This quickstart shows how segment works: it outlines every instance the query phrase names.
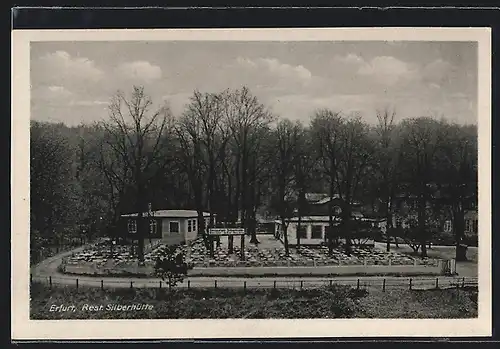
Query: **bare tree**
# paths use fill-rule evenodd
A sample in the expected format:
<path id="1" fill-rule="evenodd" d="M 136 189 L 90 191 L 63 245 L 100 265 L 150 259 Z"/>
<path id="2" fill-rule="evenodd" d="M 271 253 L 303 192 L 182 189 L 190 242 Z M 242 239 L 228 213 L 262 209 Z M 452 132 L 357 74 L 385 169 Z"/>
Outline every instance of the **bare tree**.
<path id="1" fill-rule="evenodd" d="M 241 212 L 241 226 L 248 227 L 250 223 L 251 213 L 253 209 L 251 200 L 252 192 L 256 188 L 250 184 L 252 161 L 252 154 L 261 142 L 262 130 L 267 128 L 275 118 L 256 97 L 252 95 L 248 88 L 244 87 L 242 89 L 230 92 L 224 110 L 227 124 L 232 136 L 233 153 L 235 157 L 234 163 L 235 191 L 235 199 L 233 203 L 236 213 Z M 254 229 L 252 229 L 251 242 L 258 243 Z"/>
<path id="2" fill-rule="evenodd" d="M 399 153 L 397 147 L 397 140 L 395 136 L 396 125 L 394 120 L 396 115 L 395 109 L 385 108 L 386 109 L 377 111 L 377 117 L 378 123 L 375 129 L 378 137 L 376 142 L 377 156 L 377 166 L 380 177 L 380 190 L 382 206 L 382 211 L 385 216 L 386 222 L 386 250 L 390 251 L 392 224 L 391 203 L 395 195 L 396 183 L 396 173 L 398 157 Z"/>
<path id="3" fill-rule="evenodd" d="M 368 126 L 362 122 L 361 117 L 356 115 L 345 121 L 341 130 L 341 148 L 337 182 L 338 192 L 343 204 L 341 215 L 342 216 L 341 229 L 346 242 L 346 253 L 351 254 L 351 239 L 350 234 L 352 230 L 350 224 L 352 217 L 352 204 L 358 193 L 361 183 L 366 175 L 370 172 L 373 153 L 373 145 L 368 135 Z"/>
<path id="4" fill-rule="evenodd" d="M 151 177 L 150 171 L 155 162 L 161 162 L 163 157 L 163 150 L 170 138 L 168 134 L 172 127 L 172 116 L 168 105 L 164 104 L 155 111 L 151 111 L 153 104 L 152 100 L 144 91 L 143 87 L 134 86 L 130 96 L 126 96 L 123 92 L 119 91 L 114 95 L 109 106 L 109 121 L 101 123 L 106 132 L 105 145 L 113 154 L 113 160 L 104 166 L 108 170 L 108 174 L 115 176 L 115 180 L 121 180 L 127 183 L 135 193 L 135 209 L 137 213 L 137 224 L 138 258 L 140 264 L 144 263 L 144 241 L 150 224 L 145 219 L 144 214 L 148 209 L 149 195 L 146 191 L 147 183 Z M 116 171 L 117 165 L 121 168 L 120 172 Z"/>
<path id="5" fill-rule="evenodd" d="M 289 119 L 285 119 L 278 122 L 274 135 L 275 143 L 274 148 L 275 156 L 274 161 L 275 173 L 275 181 L 277 193 L 275 205 L 280 217 L 281 223 L 283 228 L 285 251 L 287 256 L 289 253 L 288 235 L 287 231 L 290 217 L 293 212 L 292 208 L 289 202 L 294 185 L 294 158 L 297 147 L 297 143 L 300 131 L 296 124 L 294 125 Z"/>
<path id="6" fill-rule="evenodd" d="M 336 192 L 336 188 L 338 180 L 338 176 L 341 146 L 341 137 L 344 120 L 340 113 L 325 109 L 317 111 L 312 120 L 311 127 L 312 137 L 319 165 L 323 174 L 326 178 L 328 182 L 329 194 L 330 199 L 329 208 L 329 226 L 327 232 L 327 237 L 329 252 L 333 252 L 334 225 L 333 218 L 333 199 Z"/>
<path id="7" fill-rule="evenodd" d="M 442 144 L 438 152 L 438 166 L 437 171 L 440 175 L 440 184 L 448 206 L 451 213 L 452 225 L 456 243 L 456 260 L 462 260 L 466 257 L 459 253 L 459 246 L 464 237 L 465 223 L 465 213 L 471 201 L 475 201 L 475 196 L 477 192 L 477 128 L 473 126 L 462 126 L 455 124 L 446 124 L 441 126 L 444 134 Z"/>
<path id="8" fill-rule="evenodd" d="M 312 142 L 311 133 L 308 129 L 305 129 L 301 123 L 297 122 L 296 126 L 298 130 L 298 133 L 296 149 L 294 156 L 294 174 L 296 189 L 298 195 L 297 202 L 297 249 L 300 249 L 300 236 L 299 232 L 301 228 L 302 218 L 307 211 L 307 206 L 306 193 L 313 180 L 314 172 L 314 168 L 316 164 L 316 159 L 313 155 L 314 151 Z"/>
<path id="9" fill-rule="evenodd" d="M 418 118 L 414 118 L 403 121 L 402 150 L 402 159 L 406 178 L 411 184 L 411 190 L 417 197 L 417 207 L 418 235 L 420 240 L 422 257 L 427 257 L 427 248 L 426 244 L 429 237 L 428 227 L 426 225 L 427 218 L 426 211 L 433 189 L 432 185 L 435 179 L 436 159 L 436 152 L 442 140 L 442 135 L 439 131 L 440 127 L 439 121 L 429 117 L 422 117 Z"/>

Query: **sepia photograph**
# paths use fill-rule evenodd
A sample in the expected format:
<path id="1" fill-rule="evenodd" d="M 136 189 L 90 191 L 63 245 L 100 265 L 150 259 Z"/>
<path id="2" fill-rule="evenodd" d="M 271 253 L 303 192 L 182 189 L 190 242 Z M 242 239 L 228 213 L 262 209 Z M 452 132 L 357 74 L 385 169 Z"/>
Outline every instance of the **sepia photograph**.
<path id="1" fill-rule="evenodd" d="M 16 149 L 26 154 L 18 171 L 17 184 L 24 187 L 15 220 L 23 221 L 21 228 L 13 233 L 13 252 L 26 260 L 13 267 L 15 288 L 26 296 L 26 322 L 67 324 L 97 320 L 206 320 L 216 326 L 218 320 L 252 320 L 265 330 L 267 320 L 321 320 L 323 332 L 343 319 L 374 320 L 426 320 L 452 321 L 444 325 L 447 335 L 459 328 L 453 321 L 488 319 L 490 299 L 490 238 L 489 165 L 489 141 L 489 60 L 489 32 L 482 30 L 425 30 L 421 39 L 407 27 L 402 33 L 388 28 L 363 37 L 347 31 L 329 31 L 315 38 L 309 29 L 294 37 L 290 31 L 265 30 L 239 34 L 199 30 L 193 35 L 165 30 L 150 36 L 132 31 L 130 37 L 120 31 L 84 32 L 55 31 L 53 36 L 37 32 L 34 40 L 23 39 L 23 87 L 28 89 L 18 104 L 28 115 L 13 116 L 13 129 L 23 133 Z M 462 329 L 478 328 L 462 322 Z M 103 327 L 103 321 L 96 321 L 92 327 Z"/>

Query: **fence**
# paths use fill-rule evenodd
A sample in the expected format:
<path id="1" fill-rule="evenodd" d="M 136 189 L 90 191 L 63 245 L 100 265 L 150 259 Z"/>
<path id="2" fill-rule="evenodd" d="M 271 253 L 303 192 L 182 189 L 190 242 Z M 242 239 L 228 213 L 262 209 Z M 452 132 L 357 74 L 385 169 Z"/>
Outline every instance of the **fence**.
<path id="1" fill-rule="evenodd" d="M 275 279 L 269 278 L 249 279 L 202 279 L 186 280 L 175 287 L 182 288 L 190 288 L 215 289 L 219 288 L 232 289 L 311 289 L 327 286 L 340 285 L 360 289 L 380 290 L 384 292 L 393 289 L 423 290 L 430 289 L 442 289 L 455 288 L 478 287 L 478 279 L 470 277 L 432 277 L 405 278 L 346 278 L 324 279 Z M 76 287 L 97 287 L 103 289 L 126 288 L 168 288 L 167 284 L 162 280 L 144 279 L 125 280 L 121 279 L 103 279 L 88 277 L 80 277 L 80 278 L 60 276 L 55 277 L 51 276 L 30 276 L 30 282 L 37 282 L 47 285 L 51 288 L 57 286 Z"/>

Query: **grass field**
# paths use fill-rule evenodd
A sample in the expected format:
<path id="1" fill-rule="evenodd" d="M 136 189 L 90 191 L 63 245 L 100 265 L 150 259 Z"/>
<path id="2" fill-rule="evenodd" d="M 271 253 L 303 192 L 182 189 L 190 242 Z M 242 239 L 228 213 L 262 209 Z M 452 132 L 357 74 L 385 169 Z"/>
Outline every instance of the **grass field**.
<path id="1" fill-rule="evenodd" d="M 477 317 L 477 289 L 456 289 L 423 291 L 391 290 L 386 292 L 357 290 L 342 286 L 336 286 L 314 289 L 295 290 L 285 289 L 250 289 L 246 290 L 220 289 L 163 290 L 155 289 L 101 289 L 64 287 L 50 289 L 45 285 L 34 283 L 31 289 L 31 319 L 134 319 L 203 318 L 388 318 L 468 318 Z M 135 305 L 141 310 L 117 310 L 116 306 Z M 65 311 L 55 307 L 62 305 Z"/>

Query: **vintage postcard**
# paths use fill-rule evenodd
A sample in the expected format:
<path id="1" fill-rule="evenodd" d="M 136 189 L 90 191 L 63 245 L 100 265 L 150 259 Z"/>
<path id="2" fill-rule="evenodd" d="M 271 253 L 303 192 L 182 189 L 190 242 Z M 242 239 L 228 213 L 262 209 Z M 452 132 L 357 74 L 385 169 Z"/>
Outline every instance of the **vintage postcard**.
<path id="1" fill-rule="evenodd" d="M 312 29 L 84 30 L 14 30 L 12 52 L 12 339 L 157 339 L 424 336 L 491 336 L 491 219 L 490 176 L 491 70 L 490 31 L 486 28 L 320 28 Z"/>

